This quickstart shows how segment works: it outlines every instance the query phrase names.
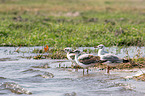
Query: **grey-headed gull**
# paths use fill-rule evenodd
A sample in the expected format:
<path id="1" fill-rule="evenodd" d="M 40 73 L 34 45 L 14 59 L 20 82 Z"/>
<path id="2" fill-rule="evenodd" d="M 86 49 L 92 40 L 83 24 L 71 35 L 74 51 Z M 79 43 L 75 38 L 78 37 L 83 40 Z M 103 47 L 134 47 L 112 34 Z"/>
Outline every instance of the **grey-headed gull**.
<path id="1" fill-rule="evenodd" d="M 126 63 L 130 61 L 128 60 L 122 59 L 120 58 L 116 55 L 110 53 L 104 50 L 105 46 L 102 44 L 99 45 L 94 48 L 99 48 L 98 55 L 100 58 L 100 60 L 108 60 L 105 62 L 101 64 L 106 64 L 108 66 L 107 69 L 107 73 L 109 73 L 110 67 L 111 66 L 115 66 L 122 63 Z"/>
<path id="2" fill-rule="evenodd" d="M 95 65 L 99 63 L 102 63 L 108 61 L 106 60 L 100 60 L 100 57 L 99 56 L 95 56 L 91 54 L 86 54 L 78 55 L 80 54 L 80 50 L 75 50 L 73 51 L 75 55 L 75 60 L 78 65 L 82 67 L 83 67 L 83 73 L 84 75 L 84 70 L 86 67 L 87 71 L 88 74 L 88 67 Z"/>

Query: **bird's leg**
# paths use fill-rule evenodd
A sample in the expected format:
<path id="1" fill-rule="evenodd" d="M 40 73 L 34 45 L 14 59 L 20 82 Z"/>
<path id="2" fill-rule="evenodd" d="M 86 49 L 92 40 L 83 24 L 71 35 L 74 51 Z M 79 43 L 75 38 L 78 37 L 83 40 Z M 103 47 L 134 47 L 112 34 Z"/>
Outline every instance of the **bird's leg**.
<path id="1" fill-rule="evenodd" d="M 75 68 L 75 71 L 78 72 L 78 68 Z"/>
<path id="2" fill-rule="evenodd" d="M 61 67 L 61 63 L 59 63 L 59 69 Z"/>
<path id="3" fill-rule="evenodd" d="M 84 67 L 83 69 L 83 76 L 84 74 Z"/>
<path id="4" fill-rule="evenodd" d="M 88 67 L 87 69 L 87 75 L 88 73 Z"/>
<path id="5" fill-rule="evenodd" d="M 76 72 L 78 72 L 78 66 L 75 62 L 74 64 L 74 67 Z"/>
<path id="6" fill-rule="evenodd" d="M 110 66 L 107 66 L 107 72 L 109 75 Z"/>
<path id="7" fill-rule="evenodd" d="M 74 66 L 72 62 L 71 67 L 72 69 Z"/>

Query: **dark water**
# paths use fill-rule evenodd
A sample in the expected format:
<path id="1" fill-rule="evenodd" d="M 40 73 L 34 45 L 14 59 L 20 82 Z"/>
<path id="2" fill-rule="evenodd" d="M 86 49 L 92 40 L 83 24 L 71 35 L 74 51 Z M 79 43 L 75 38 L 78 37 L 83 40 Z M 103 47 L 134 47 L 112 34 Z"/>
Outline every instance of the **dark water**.
<path id="1" fill-rule="evenodd" d="M 93 69 L 92 67 L 89 71 L 89 74 L 85 74 L 83 77 L 82 71 L 80 68 L 77 72 L 73 69 L 67 68 L 58 68 L 59 64 L 61 64 L 61 66 L 71 66 L 71 62 L 67 60 L 63 60 L 57 59 L 55 60 L 51 59 L 47 59 L 37 60 L 24 58 L 22 57 L 34 56 L 37 54 L 31 53 L 34 48 L 39 48 L 41 49 L 43 47 L 24 47 L 20 49 L 21 51 L 20 53 L 14 52 L 15 48 L 13 47 L 0 47 L 0 95 L 7 96 L 16 96 L 20 94 L 23 95 L 44 96 L 138 96 L 145 96 L 145 82 L 141 81 L 137 81 L 127 78 L 136 75 L 141 74 L 140 70 L 139 69 L 127 70 L 121 70 L 123 71 L 117 70 L 111 70 L 111 74 L 110 75 L 106 74 L 106 70 Z M 111 48 L 107 48 L 108 50 L 113 52 L 113 53 L 117 54 L 121 57 L 125 56 L 125 50 L 127 49 L 121 49 L 120 53 L 116 53 L 116 48 L 112 47 Z M 134 57 L 138 52 L 139 48 L 134 47 L 130 47 L 132 48 L 129 48 L 129 53 L 131 57 Z M 144 54 L 141 55 L 144 56 L 145 51 L 145 47 L 142 47 L 140 52 Z M 83 49 L 85 48 L 81 48 L 79 49 Z M 145 71 L 144 69 L 141 70 Z"/>

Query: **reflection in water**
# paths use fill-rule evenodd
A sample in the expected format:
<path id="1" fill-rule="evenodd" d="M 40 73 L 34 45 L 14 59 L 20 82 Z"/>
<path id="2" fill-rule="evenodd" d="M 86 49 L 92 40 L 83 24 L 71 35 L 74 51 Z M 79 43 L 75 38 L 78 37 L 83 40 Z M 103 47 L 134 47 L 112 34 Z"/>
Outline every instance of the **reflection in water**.
<path id="1" fill-rule="evenodd" d="M 39 68 L 46 69 L 51 67 L 47 64 L 42 65 L 44 64 L 40 65 L 41 66 L 31 66 L 34 68 Z"/>
<path id="2" fill-rule="evenodd" d="M 28 69 L 21 72 L 27 73 L 26 72 L 30 73 L 28 72 L 40 72 L 40 70 Z"/>

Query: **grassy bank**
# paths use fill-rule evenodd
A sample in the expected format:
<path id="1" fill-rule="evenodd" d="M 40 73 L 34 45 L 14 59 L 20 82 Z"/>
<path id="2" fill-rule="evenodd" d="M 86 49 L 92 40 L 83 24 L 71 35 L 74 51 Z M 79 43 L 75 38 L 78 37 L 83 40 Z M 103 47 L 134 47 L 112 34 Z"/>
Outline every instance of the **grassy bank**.
<path id="1" fill-rule="evenodd" d="M 0 46 L 20 46 L 18 45 L 26 46 L 32 46 L 47 45 L 51 47 L 68 47 L 66 46 L 75 47 L 79 47 L 83 46 L 84 47 L 95 46 L 101 43 L 107 46 L 117 45 L 118 46 L 134 46 L 132 45 L 141 46 L 145 46 L 145 31 L 145 6 L 144 8 L 145 1 L 141 0 L 101 0 L 24 0 L 0 0 L 0 21 L 1 19 L 0 26 Z"/>

